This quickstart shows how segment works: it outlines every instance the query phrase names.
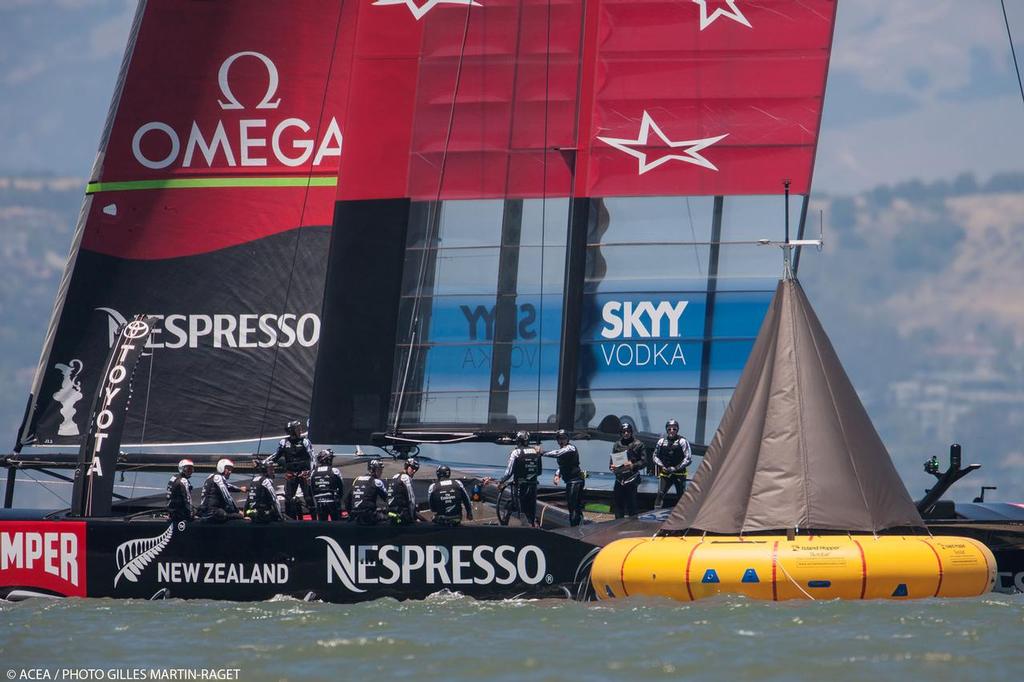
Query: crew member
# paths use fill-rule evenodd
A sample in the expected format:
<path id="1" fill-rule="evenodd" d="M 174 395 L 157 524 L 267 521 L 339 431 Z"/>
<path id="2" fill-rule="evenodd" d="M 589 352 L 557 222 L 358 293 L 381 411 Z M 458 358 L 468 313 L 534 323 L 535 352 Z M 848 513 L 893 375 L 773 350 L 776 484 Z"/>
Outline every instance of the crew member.
<path id="1" fill-rule="evenodd" d="M 318 465 L 311 475 L 310 479 L 315 505 L 315 515 L 317 520 L 324 521 L 330 520 L 341 521 L 341 503 L 343 496 L 344 486 L 340 470 L 332 466 L 334 454 L 333 450 L 328 448 L 319 451 L 317 455 Z"/>
<path id="2" fill-rule="evenodd" d="M 542 453 L 542 455 L 556 458 L 558 468 L 554 476 L 554 482 L 557 486 L 561 480 L 565 482 L 567 506 L 570 516 L 570 526 L 577 526 L 583 523 L 583 493 L 585 486 L 585 475 L 580 466 L 579 454 L 575 445 L 571 444 L 568 432 L 564 429 L 559 429 L 556 433 L 556 440 L 559 447 L 555 450 Z"/>
<path id="3" fill-rule="evenodd" d="M 167 507 L 169 520 L 173 523 L 181 521 L 192 521 L 196 516 L 191 502 L 192 486 L 189 480 L 194 471 L 194 463 L 189 459 L 181 459 L 178 464 L 178 473 L 171 477 L 167 486 Z"/>
<path id="4" fill-rule="evenodd" d="M 246 492 L 249 488 L 235 486 L 227 482 L 233 470 L 233 462 L 229 459 L 223 458 L 217 461 L 216 473 L 210 475 L 204 482 L 198 516 L 201 520 L 212 523 L 222 523 L 229 520 L 244 519 L 243 515 L 239 510 L 231 494 L 235 492 Z"/>
<path id="5" fill-rule="evenodd" d="M 433 513 L 433 523 L 440 525 L 456 526 L 462 522 L 462 508 L 466 509 L 466 518 L 471 521 L 473 517 L 472 508 L 469 497 L 460 480 L 450 478 L 451 474 L 449 467 L 443 465 L 436 468 L 436 481 L 429 486 L 428 495 L 430 508 Z"/>
<path id="6" fill-rule="evenodd" d="M 402 525 L 415 523 L 417 519 L 415 495 L 412 484 L 412 478 L 421 466 L 416 458 L 408 458 L 405 462 L 402 472 L 395 475 L 389 480 L 387 501 L 389 520 L 398 525 Z"/>
<path id="7" fill-rule="evenodd" d="M 679 435 L 679 423 L 674 419 L 670 419 L 666 424 L 666 435 L 659 440 L 654 450 L 654 463 L 658 472 L 659 486 L 654 508 L 670 508 L 682 495 L 685 489 L 687 477 L 687 467 L 691 462 L 691 453 L 689 444 L 686 439 Z M 676 500 L 670 501 L 666 494 L 671 488 L 675 489 Z"/>
<path id="8" fill-rule="evenodd" d="M 284 517 L 276 493 L 274 482 L 275 464 L 271 461 L 257 459 L 254 463 L 257 472 L 251 481 L 245 505 L 245 517 L 256 523 L 267 523 L 273 521 L 283 521 Z"/>
<path id="9" fill-rule="evenodd" d="M 344 498 L 343 515 L 352 520 L 362 525 L 374 525 L 381 519 L 378 511 L 378 502 L 387 504 L 387 494 L 385 485 L 380 478 L 383 471 L 383 463 L 378 459 L 372 459 L 368 464 L 368 473 L 355 479 Z"/>
<path id="10" fill-rule="evenodd" d="M 645 468 L 647 463 L 646 450 L 644 445 L 640 440 L 635 438 L 633 425 L 627 422 L 623 422 L 620 429 L 620 439 L 612 446 L 612 454 L 625 453 L 626 461 L 616 466 L 614 457 L 610 458 L 609 469 L 615 474 L 615 480 L 613 492 L 613 502 L 615 517 L 620 519 L 624 516 L 636 516 L 638 512 L 637 499 L 637 494 L 642 472 Z"/>
<path id="11" fill-rule="evenodd" d="M 284 488 L 285 510 L 290 517 L 300 519 L 302 515 L 300 505 L 295 499 L 297 488 L 301 487 L 305 505 L 312 515 L 315 511 L 310 482 L 311 471 L 314 467 L 314 452 L 311 442 L 303 435 L 301 422 L 295 420 L 289 422 L 286 427 L 287 436 L 280 440 L 277 451 L 266 459 L 284 467 L 286 480 Z"/>
<path id="12" fill-rule="evenodd" d="M 526 431 L 519 431 L 516 435 L 516 447 L 510 453 L 507 468 L 505 474 L 499 481 L 499 490 L 512 481 L 514 493 L 518 498 L 520 511 L 524 515 L 531 526 L 536 526 L 536 495 L 539 477 L 542 472 L 542 460 L 538 450 L 529 446 L 530 434 Z"/>

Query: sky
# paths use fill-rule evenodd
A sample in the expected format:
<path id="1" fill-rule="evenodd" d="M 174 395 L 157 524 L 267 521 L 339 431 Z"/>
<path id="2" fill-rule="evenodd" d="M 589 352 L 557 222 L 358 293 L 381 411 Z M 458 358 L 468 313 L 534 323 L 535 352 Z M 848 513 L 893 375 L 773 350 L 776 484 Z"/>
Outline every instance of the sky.
<path id="1" fill-rule="evenodd" d="M 1020 131 L 1024 108 L 1015 76 L 999 0 L 840 0 L 815 176 L 815 191 L 833 194 L 850 194 L 879 185 L 911 180 L 950 179 L 969 171 L 983 180 L 998 172 L 1022 169 L 1024 138 Z M 0 0 L 0 175 L 50 174 L 86 178 L 92 165 L 136 5 L 135 0 Z M 1024 59 L 1024 2 L 1010 0 L 1007 8 L 1018 51 Z"/>

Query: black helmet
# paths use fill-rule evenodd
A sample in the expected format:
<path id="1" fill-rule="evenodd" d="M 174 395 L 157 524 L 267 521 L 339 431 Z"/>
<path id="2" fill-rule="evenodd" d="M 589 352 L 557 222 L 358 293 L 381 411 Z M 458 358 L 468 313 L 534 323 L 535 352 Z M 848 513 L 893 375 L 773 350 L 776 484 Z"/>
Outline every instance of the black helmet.
<path id="1" fill-rule="evenodd" d="M 383 462 L 379 459 L 374 458 L 370 460 L 367 464 L 368 473 L 375 475 L 379 475 L 383 470 Z"/>
<path id="2" fill-rule="evenodd" d="M 558 429 L 556 433 L 556 441 L 560 441 L 563 439 L 567 441 L 571 438 L 570 437 L 568 431 L 564 429 Z"/>
<path id="3" fill-rule="evenodd" d="M 334 452 L 333 449 L 326 448 L 319 451 L 317 455 L 317 463 L 327 465 L 333 463 Z"/>
<path id="4" fill-rule="evenodd" d="M 632 434 L 634 433 L 634 429 L 633 425 L 629 422 L 622 422 L 620 429 L 620 435 Z"/>
<path id="5" fill-rule="evenodd" d="M 407 468 L 411 468 L 415 472 L 420 468 L 420 464 L 418 460 L 413 457 L 409 457 L 406 461 L 404 466 Z"/>
<path id="6" fill-rule="evenodd" d="M 524 446 L 528 445 L 530 438 L 530 432 L 523 430 L 516 432 L 515 439 L 516 445 Z"/>
<path id="7" fill-rule="evenodd" d="M 302 423 L 297 420 L 293 420 L 288 423 L 286 427 L 286 431 L 288 435 L 297 438 L 302 435 Z"/>
<path id="8" fill-rule="evenodd" d="M 436 473 L 436 478 L 439 480 L 445 479 L 449 479 L 451 475 L 451 472 L 449 467 L 445 465 L 437 466 Z"/>
<path id="9" fill-rule="evenodd" d="M 667 431 L 674 427 L 678 432 L 679 428 L 679 423 L 676 419 L 671 419 L 666 422 L 665 427 Z"/>
<path id="10" fill-rule="evenodd" d="M 253 457 L 253 468 L 255 472 L 269 473 L 273 471 L 275 466 L 273 459 L 265 459 L 258 457 Z"/>

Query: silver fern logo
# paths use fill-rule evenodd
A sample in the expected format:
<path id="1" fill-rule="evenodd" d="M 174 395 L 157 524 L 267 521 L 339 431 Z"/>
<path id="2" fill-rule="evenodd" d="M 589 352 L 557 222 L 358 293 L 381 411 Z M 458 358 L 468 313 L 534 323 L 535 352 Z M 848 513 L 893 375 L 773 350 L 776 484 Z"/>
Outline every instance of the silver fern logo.
<path id="1" fill-rule="evenodd" d="M 114 579 L 115 589 L 122 577 L 132 582 L 137 582 L 140 575 L 144 568 L 152 562 L 168 544 L 173 534 L 174 524 L 172 523 L 161 535 L 150 538 L 140 538 L 127 541 L 118 546 L 116 552 L 116 562 L 118 571 Z"/>

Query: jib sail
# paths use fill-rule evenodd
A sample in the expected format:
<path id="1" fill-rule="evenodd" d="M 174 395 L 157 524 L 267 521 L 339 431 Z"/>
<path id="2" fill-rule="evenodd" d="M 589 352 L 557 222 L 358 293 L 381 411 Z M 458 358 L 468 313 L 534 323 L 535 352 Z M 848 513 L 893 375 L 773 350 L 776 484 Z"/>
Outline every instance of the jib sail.
<path id="1" fill-rule="evenodd" d="M 358 442 L 377 432 L 503 432 L 516 427 L 600 429 L 625 417 L 652 432 L 673 416 L 701 443 L 714 430 L 752 346 L 780 272 L 780 256 L 756 241 L 783 238 L 783 187 L 788 180 L 796 233 L 802 226 L 817 140 L 836 6 L 835 0 L 703 2 L 608 0 L 581 2 L 522 2 L 366 3 L 359 5 L 351 74 L 361 101 L 350 103 L 314 401 L 313 434 L 323 441 Z M 356 335 L 347 326 L 357 313 L 370 322 Z M 352 255 L 374 252 L 376 265 Z"/>
<path id="2" fill-rule="evenodd" d="M 136 375 L 136 393 L 125 429 L 125 443 L 178 443 L 248 439 L 279 431 L 287 419 L 308 413 L 314 365 L 322 327 L 320 313 L 348 90 L 348 69 L 355 2 L 304 0 L 302 12 L 289 3 L 220 2 L 216 3 L 141 2 L 35 379 L 18 445 L 79 442 L 89 413 L 82 396 L 93 395 L 118 326 L 138 313 L 150 315 L 155 327 Z"/>

